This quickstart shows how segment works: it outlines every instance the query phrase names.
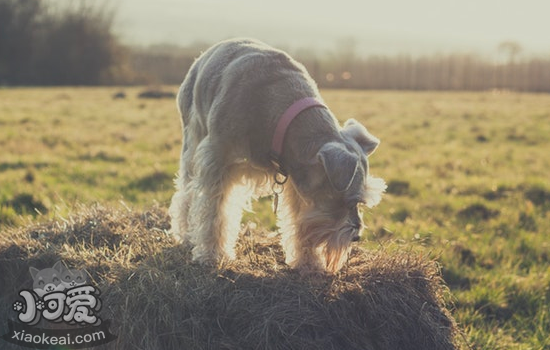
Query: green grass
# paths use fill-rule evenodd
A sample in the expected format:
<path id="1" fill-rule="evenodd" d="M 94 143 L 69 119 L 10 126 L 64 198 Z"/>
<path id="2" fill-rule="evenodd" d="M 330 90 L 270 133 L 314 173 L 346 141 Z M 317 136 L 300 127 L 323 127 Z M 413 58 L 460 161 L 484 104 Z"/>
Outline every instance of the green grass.
<path id="1" fill-rule="evenodd" d="M 363 244 L 370 249 L 413 250 L 437 259 L 453 296 L 455 317 L 475 349 L 548 349 L 550 324 L 550 183 L 548 179 L 550 140 L 550 95 L 511 93 L 375 92 L 369 91 L 322 91 L 326 102 L 341 120 L 353 117 L 364 123 L 371 132 L 382 140 L 381 146 L 371 158 L 371 172 L 389 183 L 388 193 L 380 205 L 364 214 L 368 227 Z M 166 208 L 173 192 L 172 177 L 177 170 L 180 147 L 180 124 L 174 100 L 137 100 L 138 89 L 126 89 L 128 99 L 111 100 L 115 88 L 58 88 L 54 89 L 0 89 L 0 225 L 23 225 L 30 219 L 39 220 L 66 215 L 80 203 L 116 204 L 121 201 L 134 208 L 147 208 L 157 203 Z M 270 230 L 275 227 L 268 200 L 255 204 L 257 214 L 245 216 Z"/>
<path id="2" fill-rule="evenodd" d="M 138 90 L 129 90 L 129 98 L 122 100 L 112 100 L 111 95 L 118 90 L 103 88 L 90 89 L 78 88 L 30 89 L 0 90 L 0 182 L 2 186 L 0 201 L 4 220 L 19 222 L 5 205 L 20 194 L 30 194 L 47 208 L 48 212 L 65 212 L 74 206 L 74 202 L 116 202 L 121 200 L 138 205 L 150 205 L 154 200 L 164 204 L 169 200 L 181 142 L 180 126 L 174 100 L 141 100 L 136 98 Z M 27 214 L 33 210 L 27 206 L 26 210 L 16 210 L 17 213 Z"/>

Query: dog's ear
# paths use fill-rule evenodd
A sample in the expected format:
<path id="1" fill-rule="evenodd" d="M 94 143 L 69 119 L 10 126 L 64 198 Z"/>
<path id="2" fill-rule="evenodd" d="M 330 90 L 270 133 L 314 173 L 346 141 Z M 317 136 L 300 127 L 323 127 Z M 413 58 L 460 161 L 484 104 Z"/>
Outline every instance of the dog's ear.
<path id="1" fill-rule="evenodd" d="M 340 144 L 331 142 L 322 146 L 317 155 L 324 168 L 331 185 L 336 190 L 340 192 L 346 191 L 350 186 L 354 178 L 358 168 L 359 160 L 357 156 L 346 149 Z"/>
<path id="2" fill-rule="evenodd" d="M 54 269 L 60 272 L 63 272 L 67 270 L 66 266 L 61 262 L 63 261 L 58 261 L 54 264 L 53 269 Z"/>
<path id="3" fill-rule="evenodd" d="M 380 143 L 380 140 L 376 137 L 369 133 L 365 127 L 354 119 L 349 119 L 345 124 L 342 131 L 342 135 L 347 138 L 354 140 L 361 148 L 363 150 L 364 154 L 368 156 L 374 152 Z"/>
<path id="4" fill-rule="evenodd" d="M 29 271 L 33 279 L 33 281 L 40 270 L 37 269 L 33 267 L 31 267 L 30 266 Z"/>

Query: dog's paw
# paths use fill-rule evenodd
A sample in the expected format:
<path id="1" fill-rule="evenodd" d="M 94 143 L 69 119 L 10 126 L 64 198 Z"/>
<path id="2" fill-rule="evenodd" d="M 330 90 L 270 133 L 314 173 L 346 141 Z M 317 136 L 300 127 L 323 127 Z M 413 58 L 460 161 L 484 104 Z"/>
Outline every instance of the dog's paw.
<path id="1" fill-rule="evenodd" d="M 192 262 L 200 265 L 206 267 L 214 268 L 218 267 L 220 260 L 215 257 L 215 256 L 210 255 L 196 254 L 193 250 Z"/>
<path id="2" fill-rule="evenodd" d="M 13 303 L 13 310 L 17 312 L 19 312 L 23 310 L 23 304 L 19 301 L 17 301 Z"/>
<path id="3" fill-rule="evenodd" d="M 192 261 L 205 266 L 214 267 L 220 267 L 220 264 L 224 264 L 228 262 L 234 261 L 236 257 L 234 251 L 230 252 L 223 251 L 219 251 L 215 249 L 208 250 L 202 249 L 197 248 L 199 247 L 194 247 L 192 251 Z"/>
<path id="4" fill-rule="evenodd" d="M 312 269 L 308 269 L 304 270 L 302 269 L 297 271 L 299 272 L 299 273 L 302 278 L 310 280 L 316 280 L 323 279 L 329 276 L 331 274 L 324 270 Z"/>
<path id="5" fill-rule="evenodd" d="M 305 262 L 295 265 L 294 267 L 302 277 L 323 277 L 328 275 L 327 271 L 320 264 L 316 262 Z"/>
<path id="6" fill-rule="evenodd" d="M 182 244 L 188 241 L 189 240 L 185 239 L 185 235 L 180 232 L 180 230 L 171 228 L 168 232 L 170 237 L 174 240 L 174 242 L 178 244 Z"/>
<path id="7" fill-rule="evenodd" d="M 36 308 L 39 310 L 43 310 L 45 307 L 45 303 L 41 300 L 40 300 L 36 302 Z"/>

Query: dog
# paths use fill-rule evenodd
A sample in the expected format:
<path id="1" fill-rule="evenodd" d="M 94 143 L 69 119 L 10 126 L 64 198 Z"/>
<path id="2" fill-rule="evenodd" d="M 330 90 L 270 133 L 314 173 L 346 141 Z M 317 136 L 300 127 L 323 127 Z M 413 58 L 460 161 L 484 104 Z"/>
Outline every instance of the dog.
<path id="1" fill-rule="evenodd" d="M 69 269 L 63 265 L 61 267 L 61 283 L 65 286 L 65 290 L 86 284 L 86 270 Z"/>
<path id="2" fill-rule="evenodd" d="M 302 272 L 337 272 L 347 260 L 352 242 L 359 240 L 362 227 L 361 203 L 371 208 L 379 203 L 386 186 L 383 180 L 369 176 L 368 158 L 381 142 L 362 125 L 351 118 L 342 127 L 322 99 L 316 85 L 303 66 L 284 52 L 252 39 L 232 39 L 217 44 L 206 51 L 193 63 L 179 90 L 177 102 L 182 121 L 183 141 L 179 170 L 175 180 L 176 191 L 170 204 L 171 232 L 180 240 L 191 242 L 193 261 L 212 263 L 235 258 L 234 248 L 239 234 L 242 211 L 250 199 L 273 194 L 278 207 L 280 197 L 280 208 L 277 217 L 286 264 Z"/>
<path id="3" fill-rule="evenodd" d="M 61 272 L 63 265 L 60 260 L 54 264 L 53 268 L 47 268 L 40 270 L 30 266 L 29 271 L 33 279 L 33 289 L 40 298 L 46 294 L 53 292 L 62 291 L 66 288 L 62 283 L 61 278 Z"/>

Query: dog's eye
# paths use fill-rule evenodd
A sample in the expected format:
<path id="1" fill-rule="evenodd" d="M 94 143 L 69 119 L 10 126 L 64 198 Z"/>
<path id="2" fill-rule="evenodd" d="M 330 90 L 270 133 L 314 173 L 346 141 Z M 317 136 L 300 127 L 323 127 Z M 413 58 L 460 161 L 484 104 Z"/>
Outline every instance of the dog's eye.
<path id="1" fill-rule="evenodd" d="M 43 286 L 45 284 L 43 280 L 40 280 L 38 283 L 38 285 Z"/>
<path id="2" fill-rule="evenodd" d="M 56 277 L 54 277 L 53 280 L 53 282 L 59 282 L 59 279 Z"/>

